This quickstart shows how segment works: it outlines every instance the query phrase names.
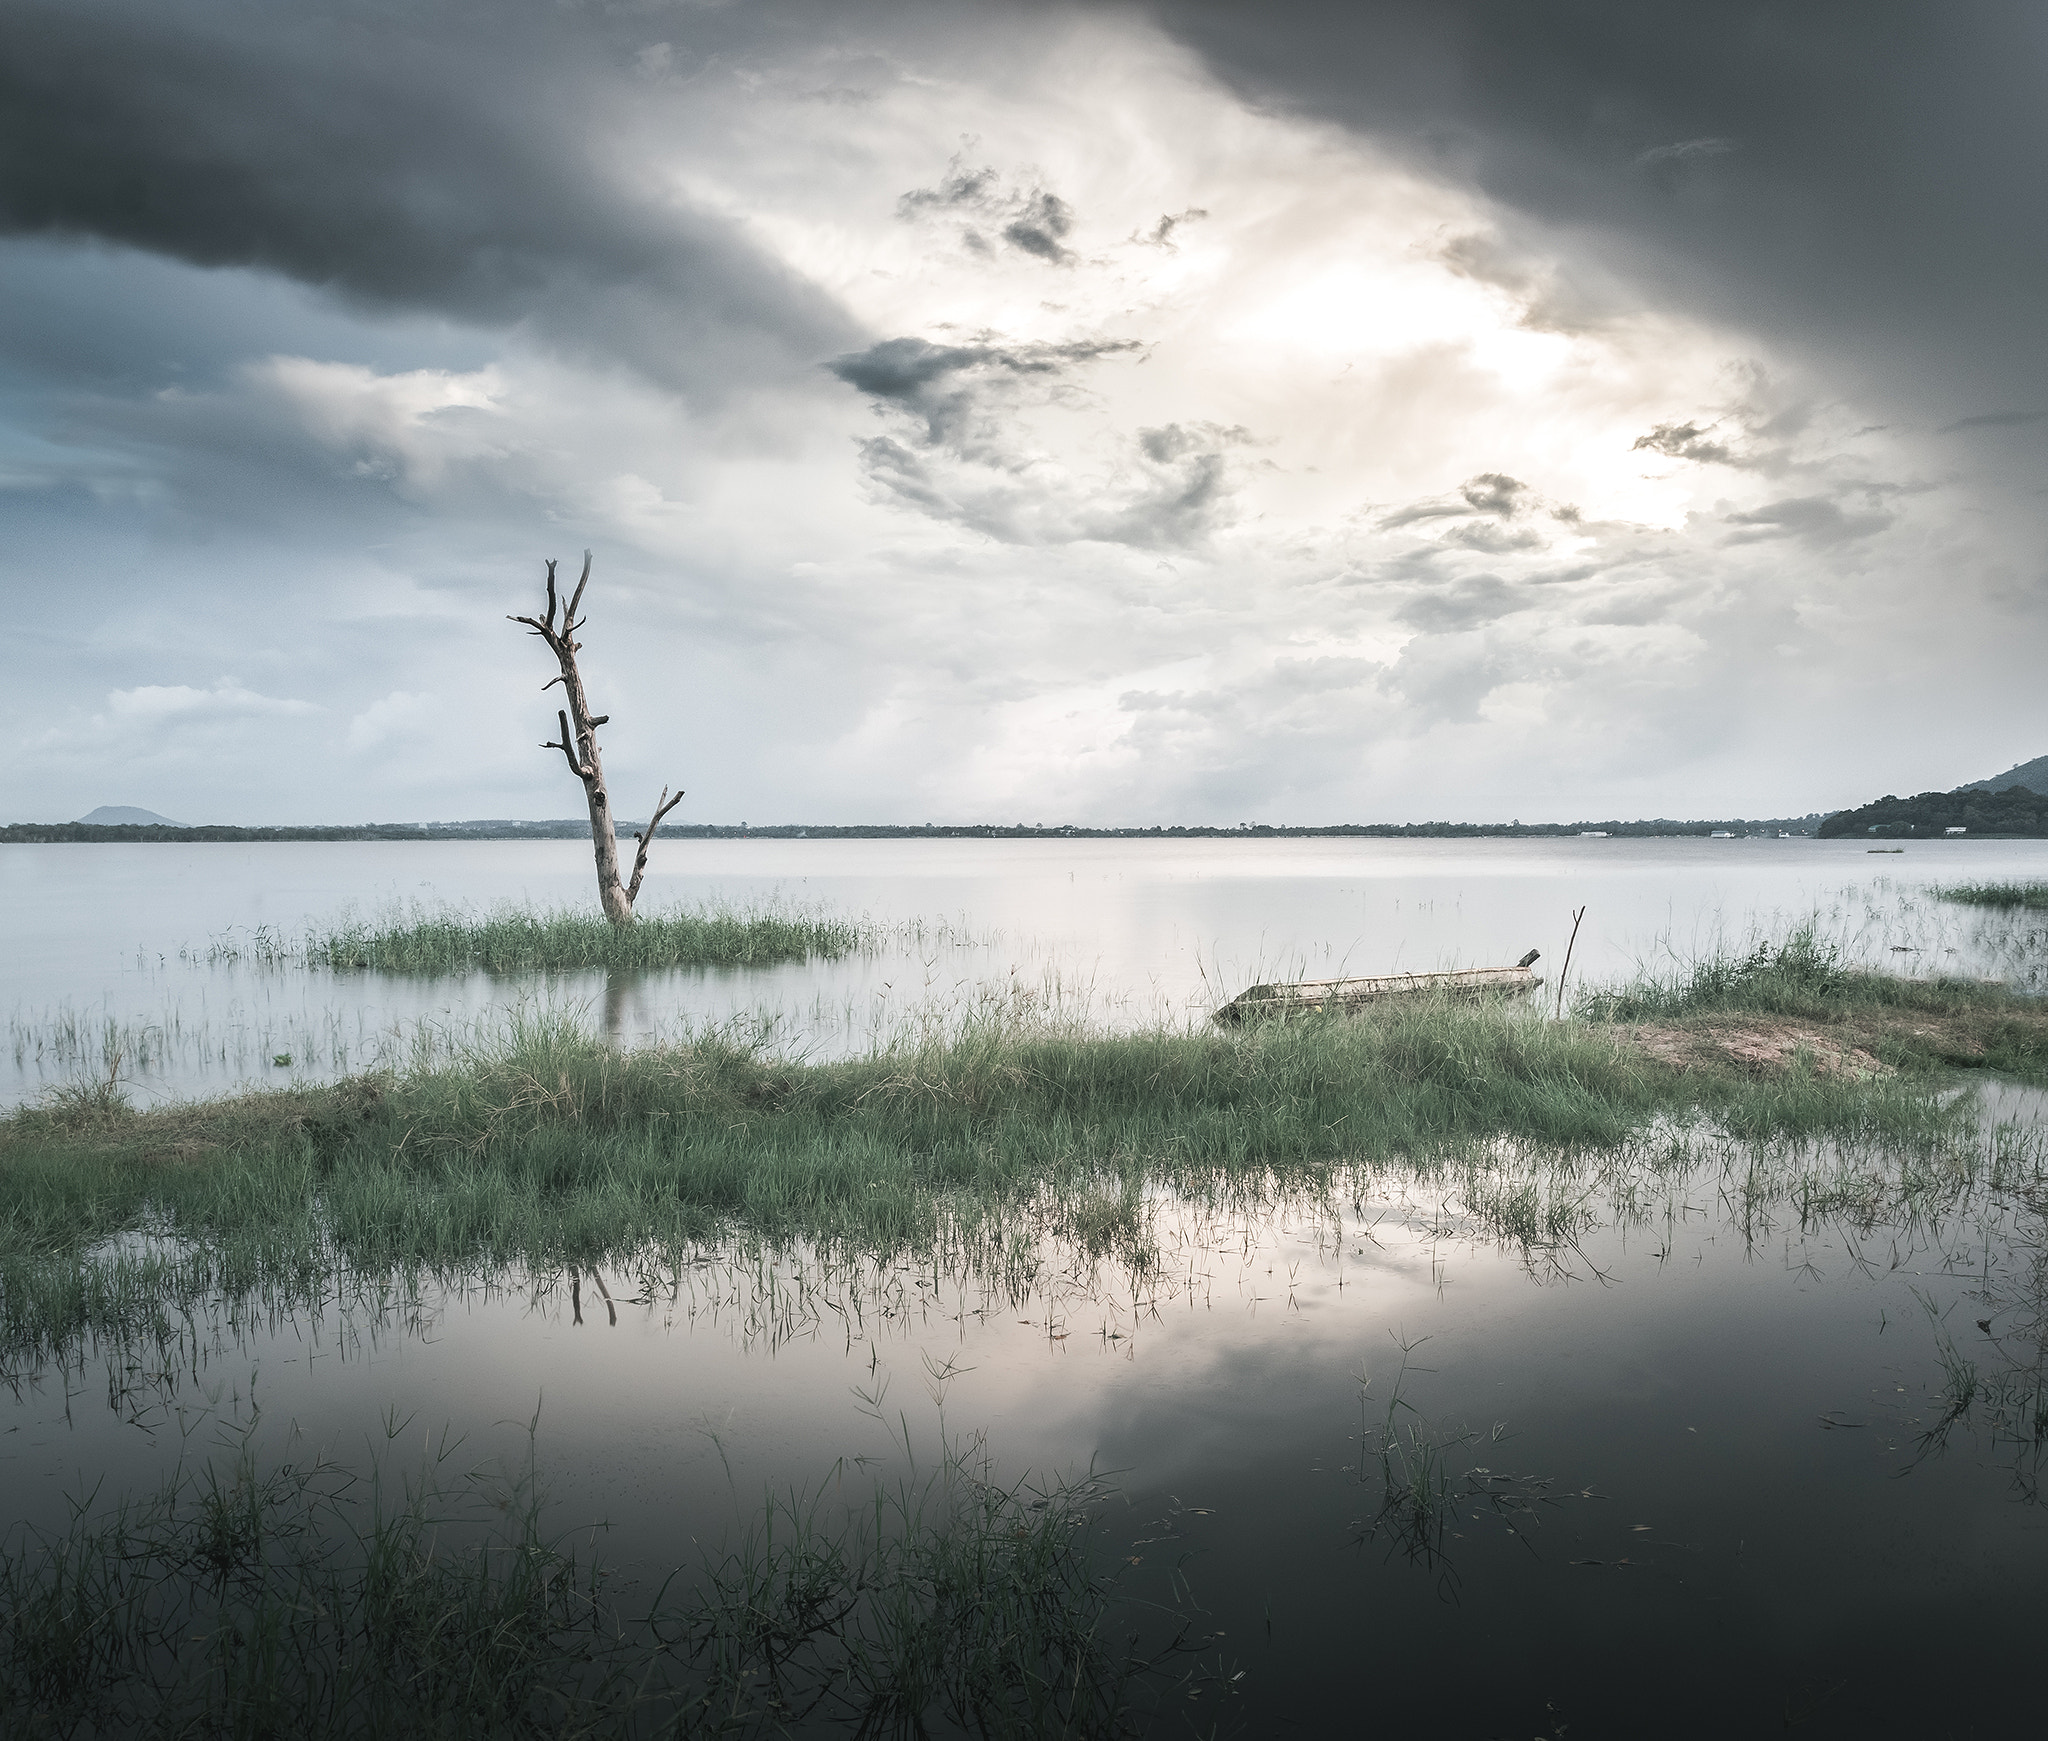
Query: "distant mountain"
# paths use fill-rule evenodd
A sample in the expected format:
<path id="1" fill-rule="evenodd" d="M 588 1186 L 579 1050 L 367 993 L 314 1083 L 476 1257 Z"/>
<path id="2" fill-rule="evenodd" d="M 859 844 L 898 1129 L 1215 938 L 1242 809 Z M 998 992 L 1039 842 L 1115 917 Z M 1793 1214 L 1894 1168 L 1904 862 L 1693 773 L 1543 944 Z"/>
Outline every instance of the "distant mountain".
<path id="1" fill-rule="evenodd" d="M 148 810 L 130 806 L 101 806 L 77 821 L 84 824 L 99 826 L 182 826 L 167 818 Z"/>
<path id="2" fill-rule="evenodd" d="M 2048 754 L 2015 766 L 2005 773 L 1989 779 L 1968 783 L 1957 789 L 1991 792 L 2003 791 L 2018 786 L 2023 786 L 2037 793 L 2048 795 Z"/>
<path id="3" fill-rule="evenodd" d="M 1940 838 L 1953 831 L 1975 837 L 2048 838 L 2048 798 L 2025 786 L 2013 785 L 1994 792 L 1961 787 L 1949 793 L 1927 792 L 1906 798 L 1890 795 L 1863 806 L 1826 817 L 1815 832 L 1822 839 L 1866 835 L 1887 838 Z"/>

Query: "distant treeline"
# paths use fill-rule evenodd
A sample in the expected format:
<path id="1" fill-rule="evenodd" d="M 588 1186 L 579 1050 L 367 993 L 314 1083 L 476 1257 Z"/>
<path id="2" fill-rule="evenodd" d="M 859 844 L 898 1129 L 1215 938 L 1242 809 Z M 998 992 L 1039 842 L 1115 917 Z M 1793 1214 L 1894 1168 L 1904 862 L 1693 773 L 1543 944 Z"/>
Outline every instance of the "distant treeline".
<path id="1" fill-rule="evenodd" d="M 1769 819 L 1590 821 L 1566 823 L 1453 823 L 1197 826 L 1097 827 L 972 824 L 741 825 L 665 824 L 657 832 L 663 839 L 872 839 L 951 838 L 1036 839 L 1105 838 L 1155 839 L 1352 837 L 1391 838 L 1569 837 L 1591 832 L 1620 837 L 1705 836 L 1713 834 L 1812 834 L 1824 826 L 1819 812 L 1802 817 Z M 0 827 L 0 843 L 199 842 L 586 839 L 590 828 L 582 818 L 529 822 L 498 820 L 451 823 L 386 823 L 328 827 L 257 827 L 22 823 Z M 622 835 L 641 824 L 621 822 Z M 1992 795 L 1970 794 L 1975 800 L 1994 801 Z"/>
<path id="2" fill-rule="evenodd" d="M 2048 798 L 2025 786 L 2016 786 L 1993 792 L 1965 786 L 1949 792 L 1926 792 L 1906 799 L 1889 795 L 1862 807 L 1828 816 L 1817 831 L 1821 838 L 1867 835 L 1882 838 L 1939 838 L 1952 828 L 1966 829 L 1970 835 L 2015 838 L 2048 838 Z"/>

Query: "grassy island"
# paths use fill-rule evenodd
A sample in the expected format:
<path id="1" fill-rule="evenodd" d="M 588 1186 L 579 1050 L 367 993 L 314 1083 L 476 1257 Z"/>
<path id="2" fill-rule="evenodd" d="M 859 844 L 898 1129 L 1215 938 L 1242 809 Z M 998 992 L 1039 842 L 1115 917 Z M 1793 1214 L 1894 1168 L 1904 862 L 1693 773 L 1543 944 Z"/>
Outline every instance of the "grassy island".
<path id="1" fill-rule="evenodd" d="M 515 1020 L 499 1042 L 411 1072 L 138 1112 L 107 1086 L 68 1089 L 0 1124 L 0 1349 L 45 1359 L 85 1338 L 134 1334 L 203 1300 L 269 1286 L 314 1287 L 334 1271 L 472 1271 L 591 1263 L 727 1233 L 840 1242 L 868 1252 L 984 1245 L 1030 1229 L 1136 1240 L 1148 1191 L 1336 1190 L 1347 1169 L 1435 1169 L 1464 1174 L 1474 1199 L 1498 1202 L 1502 1236 L 1540 1242 L 1577 1174 L 1656 1131 L 1774 1142 L 1855 1137 L 1869 1152 L 1938 1142 L 1971 1112 L 1951 1091 L 1962 1069 L 2048 1082 L 2048 1007 L 1991 985 L 1899 979 L 1847 970 L 1805 935 L 1673 979 L 1594 995 L 1561 1022 L 1526 1007 L 1400 1003 L 1361 1016 L 1268 1023 L 1237 1033 L 1167 1030 L 1110 1035 L 998 1023 L 848 1061 L 798 1064 L 716 1033 L 636 1051 L 614 1048 L 564 1016 Z M 1506 1141 L 1525 1176 L 1511 1191 L 1485 1182 Z"/>
<path id="2" fill-rule="evenodd" d="M 620 927 L 589 911 L 502 906 L 482 912 L 414 905 L 369 917 L 348 917 L 290 938 L 267 929 L 217 938 L 203 954 L 216 964 L 250 960 L 262 965 L 434 976 L 481 972 L 497 974 L 602 970 L 640 972 L 699 967 L 748 968 L 813 958 L 836 958 L 855 952 L 872 939 L 873 928 L 861 921 L 781 908 L 738 909 L 721 905 L 649 911 Z"/>

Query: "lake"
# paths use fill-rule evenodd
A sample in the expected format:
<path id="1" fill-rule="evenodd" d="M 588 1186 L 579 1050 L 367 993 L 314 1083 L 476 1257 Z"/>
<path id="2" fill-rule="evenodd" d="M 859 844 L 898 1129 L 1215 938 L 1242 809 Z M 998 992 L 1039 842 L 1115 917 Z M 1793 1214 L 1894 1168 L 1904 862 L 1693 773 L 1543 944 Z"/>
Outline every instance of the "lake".
<path id="1" fill-rule="evenodd" d="M 1155 1690 L 1159 1733 L 1321 1734 L 1384 1726 L 1460 1736 L 2008 1735 L 2032 1724 L 2048 1543 L 2040 1480 L 2048 1437 L 2048 1243 L 2038 1189 L 2043 1096 L 1991 1081 L 1962 1132 L 1910 1153 L 1739 1143 L 1708 1129 L 1654 1130 L 1616 1154 L 1540 1157 L 1501 1143 L 1472 1171 L 1342 1169 L 1325 1190 L 1148 1200 L 1142 1244 L 1095 1250 L 1046 1234 L 996 1268 L 952 1258 L 896 1265 L 736 1240 L 592 1271 L 351 1280 L 329 1296 L 201 1317 L 146 1345 L 94 1346 L 58 1365 L 13 1364 L 0 1412 L 0 1481 L 9 1523 L 39 1527 L 245 1448 L 261 1460 L 541 1471 L 554 1520 L 645 1593 L 792 1488 L 839 1507 L 977 1437 L 1001 1474 L 1106 1478 L 1089 1530 L 1151 1643 L 1184 1622 L 1195 1645 Z M 1111 1023 L 1190 1019 L 1252 978 L 1563 958 L 1573 907 L 1587 907 L 1571 972 L 1592 982 L 1812 918 L 1868 963 L 2039 980 L 2039 930 L 1928 901 L 1930 881 L 2048 876 L 2048 842 L 1941 842 L 1874 859 L 1853 843 L 1782 841 L 663 842 L 655 901 L 771 901 L 859 913 L 903 930 L 873 956 L 746 975 L 670 975 L 631 986 L 399 981 L 207 963 L 209 939 L 403 901 L 585 901 L 589 858 L 567 843 L 12 848 L 0 857 L 18 1098 L 64 1073 L 32 1040 L 63 1018 L 183 1026 L 132 1079 L 161 1095 L 290 1075 L 260 1055 L 288 1043 L 322 1070 L 347 1067 L 407 1023 L 466 1021 L 535 996 L 576 998 L 627 1039 L 671 1025 L 768 1011 L 794 1050 L 841 1051 L 1017 985 Z M 1554 1236 L 1522 1244 L 1476 1208 L 1483 1194 L 1529 1187 L 1552 1207 Z"/>
<path id="2" fill-rule="evenodd" d="M 525 1002 L 569 1003 L 626 1040 L 739 1016 L 810 1056 L 862 1049 L 921 1021 L 1019 995 L 1111 1025 L 1194 1020 L 1257 980 L 1503 964 L 1537 947 L 1550 983 L 1564 960 L 1575 908 L 1587 909 L 1570 965 L 1574 982 L 1599 983 L 1814 920 L 1854 958 L 1893 970 L 1970 972 L 2033 982 L 2037 952 L 2014 948 L 2011 922 L 1925 900 L 1929 882 L 2048 876 L 2048 842 L 1936 841 L 1877 857 L 1855 841 L 1654 839 L 1310 840 L 853 841 L 661 841 L 641 905 L 713 901 L 798 905 L 869 917 L 889 931 L 882 948 L 853 958 L 751 971 L 497 981 L 486 975 L 426 982 L 386 975 L 285 972 L 207 958 L 214 943 L 247 946 L 259 927 L 290 939 L 313 922 L 412 904 L 594 904 L 589 849 L 575 842 L 400 842 L 10 847 L 0 854 L 0 944 L 10 1045 L 0 1053 L 0 1104 L 16 1104 L 55 1082 L 105 1075 L 112 1059 L 141 1098 L 220 1091 L 241 1083 L 333 1076 L 406 1055 L 405 1037 L 423 1025 L 461 1026 Z"/>

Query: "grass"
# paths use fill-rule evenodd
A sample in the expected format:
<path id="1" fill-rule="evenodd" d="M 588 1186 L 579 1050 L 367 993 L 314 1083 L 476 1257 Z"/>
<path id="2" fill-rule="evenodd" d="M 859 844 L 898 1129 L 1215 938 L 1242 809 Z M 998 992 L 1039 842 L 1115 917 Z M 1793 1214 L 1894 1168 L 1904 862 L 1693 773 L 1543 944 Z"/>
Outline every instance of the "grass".
<path id="1" fill-rule="evenodd" d="M 1768 1076 L 1710 1061 L 1683 1069 L 1633 1047 L 1610 1025 L 1545 1021 L 1513 1008 L 1425 1005 L 1216 1033 L 1165 1031 L 1107 1035 L 998 1023 L 848 1061 L 796 1064 L 714 1031 L 677 1044 L 621 1052 L 559 1016 L 518 1019 L 498 1041 L 397 1074 L 138 1113 L 102 1081 L 0 1122 L 0 1356 L 36 1364 L 89 1342 L 176 1335 L 183 1314 L 213 1300 L 318 1298 L 341 1275 L 537 1273 L 697 1244 L 736 1233 L 872 1253 L 1013 1249 L 1052 1231 L 1082 1249 L 1142 1260 L 1147 1194 L 1329 1189 L 1345 1168 L 1453 1171 L 1473 1212 L 1524 1245 L 1569 1238 L 1581 1208 L 1552 1165 L 1500 1176 L 1500 1145 L 1537 1156 L 1610 1153 L 1653 1132 L 1699 1127 L 1756 1142 L 1819 1142 L 1945 1154 L 1971 1115 L 1931 1056 L 1882 1080 L 1838 1079 L 1802 1062 Z M 1996 1055 L 2039 1061 L 2039 1022 L 1992 1004 L 1987 1031 Z"/>
<path id="2" fill-rule="evenodd" d="M 2033 880 L 2021 882 L 1980 882 L 1940 886 L 1933 891 L 1940 900 L 1956 903 L 2004 909 L 2048 909 L 2048 881 Z"/>
<path id="3" fill-rule="evenodd" d="M 1092 1519 L 1106 1492 L 1099 1482 L 1002 1485 L 978 1447 L 948 1444 L 933 1469 L 876 1485 L 865 1505 L 828 1506 L 825 1491 L 771 1498 L 728 1551 L 674 1573 L 651 1602 L 615 1600 L 605 1571 L 549 1533 L 533 1471 L 508 1483 L 455 1468 L 448 1444 L 402 1484 L 323 1462 L 259 1469 L 246 1443 L 231 1465 L 178 1473 L 156 1494 L 43 1536 L 17 1530 L 0 1553 L 0 1697 L 17 1735 L 333 1736 L 758 1736 L 838 1728 L 862 1735 L 1107 1736 L 1125 1734 L 1157 1665 L 1135 1661 L 1107 1638 L 1117 1588 L 1096 1569 Z"/>
<path id="4" fill-rule="evenodd" d="M 1360 1378 L 1357 1479 L 1378 1498 L 1376 1511 L 1352 1524 L 1357 1543 L 1380 1542 L 1388 1553 L 1437 1574 L 1439 1594 L 1454 1600 L 1458 1581 L 1448 1553 L 1453 1524 L 1492 1514 L 1524 1539 L 1540 1523 L 1539 1505 L 1559 1505 L 1565 1496 L 1552 1491 L 1555 1483 L 1469 1463 L 1472 1451 L 1490 1455 L 1509 1436 L 1505 1423 L 1496 1422 L 1489 1431 L 1443 1431 L 1432 1426 L 1401 1393 L 1418 1343 L 1398 1344 L 1401 1358 L 1379 1419 L 1372 1418 L 1370 1375 Z M 1586 1489 L 1570 1496 L 1591 1498 Z"/>
<path id="5" fill-rule="evenodd" d="M 1774 1019 L 1805 1025 L 1820 1037 L 1866 1052 L 1888 1067 L 1921 1074 L 1947 1067 L 1989 1068 L 2035 1082 L 2048 1082 L 2048 1005 L 1999 985 L 1952 978 L 1915 979 L 1875 973 L 1847 965 L 1839 949 L 1809 927 L 1780 940 L 1759 942 L 1744 952 L 1717 952 L 1662 978 L 1646 973 L 1629 985 L 1584 995 L 1576 1008 L 1582 1018 L 1607 1024 L 1642 1023 L 1698 1028 L 1735 1021 Z"/>
<path id="6" fill-rule="evenodd" d="M 1843 965 L 1840 951 L 1811 928 L 1802 928 L 1781 941 L 1759 941 L 1747 952 L 1716 951 L 1662 979 L 1647 973 L 1621 987 L 1589 994 L 1580 999 L 1580 1012 L 1605 1021 L 1628 1021 L 1720 1013 L 1758 1013 L 1825 1018 L 1839 1010 L 1864 976 Z"/>
<path id="7" fill-rule="evenodd" d="M 366 970 L 418 976 L 595 970 L 653 971 L 689 967 L 752 967 L 853 953 L 871 939 L 871 928 L 861 921 L 777 908 L 741 909 L 716 905 L 644 912 L 629 926 L 614 926 L 598 915 L 567 909 L 542 910 L 506 905 L 485 912 L 416 906 L 388 910 L 374 918 L 349 917 L 311 930 L 295 940 L 261 927 L 243 939 L 216 938 L 201 958 L 218 966 L 248 960 L 271 966 L 314 966 L 340 971 Z"/>

